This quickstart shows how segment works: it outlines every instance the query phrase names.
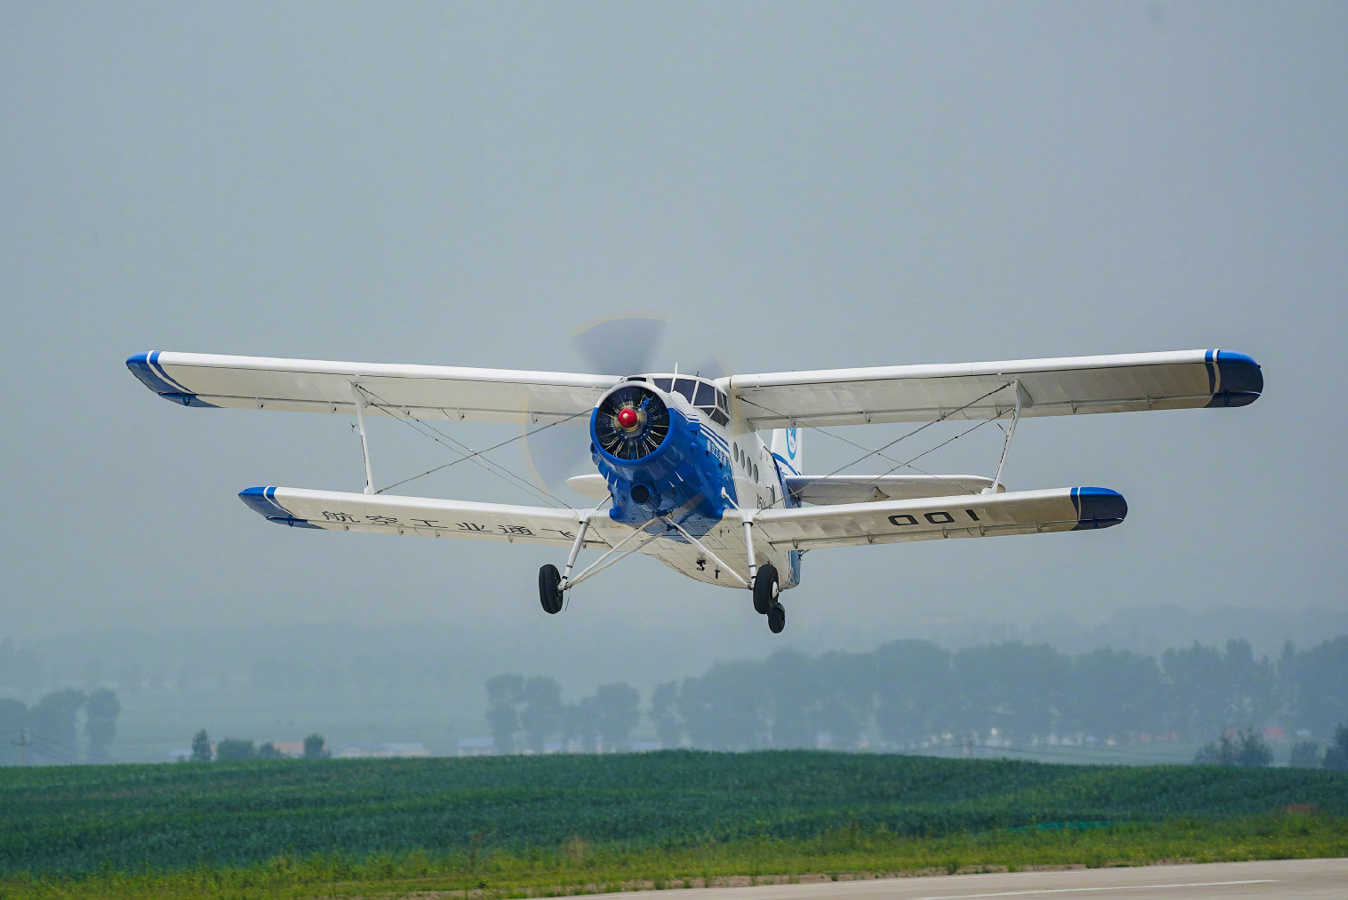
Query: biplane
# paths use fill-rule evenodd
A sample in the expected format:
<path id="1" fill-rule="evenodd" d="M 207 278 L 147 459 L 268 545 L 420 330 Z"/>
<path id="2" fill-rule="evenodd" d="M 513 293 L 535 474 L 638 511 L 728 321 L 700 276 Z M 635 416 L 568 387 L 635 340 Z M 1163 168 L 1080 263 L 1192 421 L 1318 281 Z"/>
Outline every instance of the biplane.
<path id="1" fill-rule="evenodd" d="M 1216 349 L 945 365 L 911 365 L 705 377 L 677 373 L 582 374 L 421 365 L 390 365 L 153 351 L 129 357 L 127 367 L 148 389 L 180 406 L 306 412 L 354 416 L 364 454 L 365 490 L 358 493 L 271 486 L 248 487 L 239 498 L 269 522 L 295 528 L 544 544 L 566 553 L 563 566 L 543 565 L 538 578 L 540 603 L 550 615 L 562 610 L 567 592 L 633 553 L 647 554 L 698 582 L 746 591 L 774 634 L 786 625 L 780 593 L 801 583 L 802 556 L 816 549 L 927 540 L 1094 530 L 1118 525 L 1128 513 L 1125 498 L 1115 490 L 1086 486 L 1009 492 L 1001 481 L 1004 463 L 1019 419 L 1046 416 L 1246 406 L 1261 396 L 1262 369 L 1246 354 Z M 374 488 L 365 422 L 368 416 L 392 416 L 420 423 L 485 421 L 521 423 L 528 433 L 588 419 L 588 449 L 595 471 L 568 478 L 567 486 L 597 502 L 594 506 L 525 506 L 392 495 Z M 803 433 L 812 428 L 888 423 L 934 423 L 961 420 L 1006 423 L 1001 453 L 993 476 L 912 474 L 881 447 L 866 454 L 895 464 L 881 475 L 807 474 L 802 464 Z M 576 571 L 584 551 L 598 551 L 598 558 Z M 481 462 L 480 451 L 460 456 Z"/>

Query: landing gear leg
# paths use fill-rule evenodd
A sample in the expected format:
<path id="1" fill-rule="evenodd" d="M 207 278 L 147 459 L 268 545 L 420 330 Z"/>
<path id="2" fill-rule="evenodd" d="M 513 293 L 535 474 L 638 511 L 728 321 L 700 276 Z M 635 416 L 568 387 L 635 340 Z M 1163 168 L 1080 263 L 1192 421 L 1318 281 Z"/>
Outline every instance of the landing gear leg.
<path id="1" fill-rule="evenodd" d="M 556 566 L 551 564 L 546 564 L 539 570 L 539 583 L 540 601 L 544 611 L 550 614 L 556 614 L 563 608 L 563 592 L 560 586 L 561 582 L 561 576 Z"/>

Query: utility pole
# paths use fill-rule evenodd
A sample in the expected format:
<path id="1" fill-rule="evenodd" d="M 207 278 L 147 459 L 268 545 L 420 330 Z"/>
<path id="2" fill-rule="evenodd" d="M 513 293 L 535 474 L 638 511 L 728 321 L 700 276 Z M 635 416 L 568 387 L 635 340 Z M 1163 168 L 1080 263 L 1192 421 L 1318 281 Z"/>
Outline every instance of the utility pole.
<path id="1" fill-rule="evenodd" d="M 20 727 L 19 734 L 19 740 L 12 742 L 20 748 L 20 761 L 19 765 L 22 767 L 26 766 L 26 749 L 29 743 L 26 736 L 26 730 Z"/>

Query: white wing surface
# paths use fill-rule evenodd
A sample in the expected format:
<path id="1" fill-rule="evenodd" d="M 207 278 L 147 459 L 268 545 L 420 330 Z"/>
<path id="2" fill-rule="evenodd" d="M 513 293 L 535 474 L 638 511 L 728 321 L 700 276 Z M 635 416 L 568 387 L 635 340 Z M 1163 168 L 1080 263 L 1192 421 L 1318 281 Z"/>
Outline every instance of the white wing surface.
<path id="1" fill-rule="evenodd" d="M 755 428 L 933 421 L 943 418 L 986 419 L 1009 413 L 1017 401 L 1015 384 L 1020 385 L 1023 416 L 1039 416 L 1246 405 L 1258 398 L 1264 386 L 1260 367 L 1249 356 L 1225 350 L 1185 351 L 944 365 L 921 365 L 737 375 L 726 380 L 728 391 L 742 402 L 742 413 Z"/>
<path id="2" fill-rule="evenodd" d="M 964 494 L 976 496 L 993 485 L 993 478 L 971 475 L 888 475 L 884 476 L 848 475 L 816 476 L 786 475 L 783 481 L 787 490 L 798 502 L 813 505 L 851 504 L 876 501 L 942 497 Z"/>
<path id="3" fill-rule="evenodd" d="M 1091 486 L 1047 490 L 785 509 L 766 509 L 753 514 L 755 541 L 764 540 L 774 546 L 800 550 L 935 539 L 1055 532 L 1104 528 L 1122 522 L 1128 510 L 1123 496 L 1114 491 Z"/>
<path id="4" fill-rule="evenodd" d="M 297 527 L 331 530 L 464 538 L 571 546 L 578 529 L 581 510 L 559 509 L 387 495 L 312 490 L 269 486 L 248 488 L 238 495 L 248 507 L 275 523 Z M 593 526 L 586 546 L 607 546 Z M 604 526 L 596 520 L 593 525 Z"/>
<path id="5" fill-rule="evenodd" d="M 409 414 L 418 418 L 526 422 L 555 421 L 589 412 L 605 390 L 618 381 L 617 376 L 439 366 L 378 364 L 214 355 L 155 351 L 131 356 L 126 364 L 139 380 L 162 397 L 187 406 L 243 408 L 349 414 L 355 413 L 355 383 L 362 390 L 367 413 L 391 415 Z"/>

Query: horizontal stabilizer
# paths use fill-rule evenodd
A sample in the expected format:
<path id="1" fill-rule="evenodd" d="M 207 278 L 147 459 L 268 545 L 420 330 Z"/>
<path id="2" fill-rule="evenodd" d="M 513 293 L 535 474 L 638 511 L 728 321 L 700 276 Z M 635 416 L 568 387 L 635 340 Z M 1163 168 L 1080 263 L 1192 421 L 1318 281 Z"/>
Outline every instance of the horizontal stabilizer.
<path id="1" fill-rule="evenodd" d="M 834 476 L 787 476 L 784 480 L 787 490 L 798 502 L 813 505 L 830 505 L 892 500 L 979 495 L 983 490 L 992 486 L 994 479 L 983 476 L 966 475 Z M 1005 490 L 1004 486 L 999 486 L 999 491 Z"/>
<path id="2" fill-rule="evenodd" d="M 773 544 L 799 550 L 935 539 L 1042 533 L 1106 528 L 1124 521 L 1128 507 L 1122 495 L 1106 488 L 1076 487 L 1049 490 L 793 508 L 764 510 L 753 513 L 756 536 Z"/>

